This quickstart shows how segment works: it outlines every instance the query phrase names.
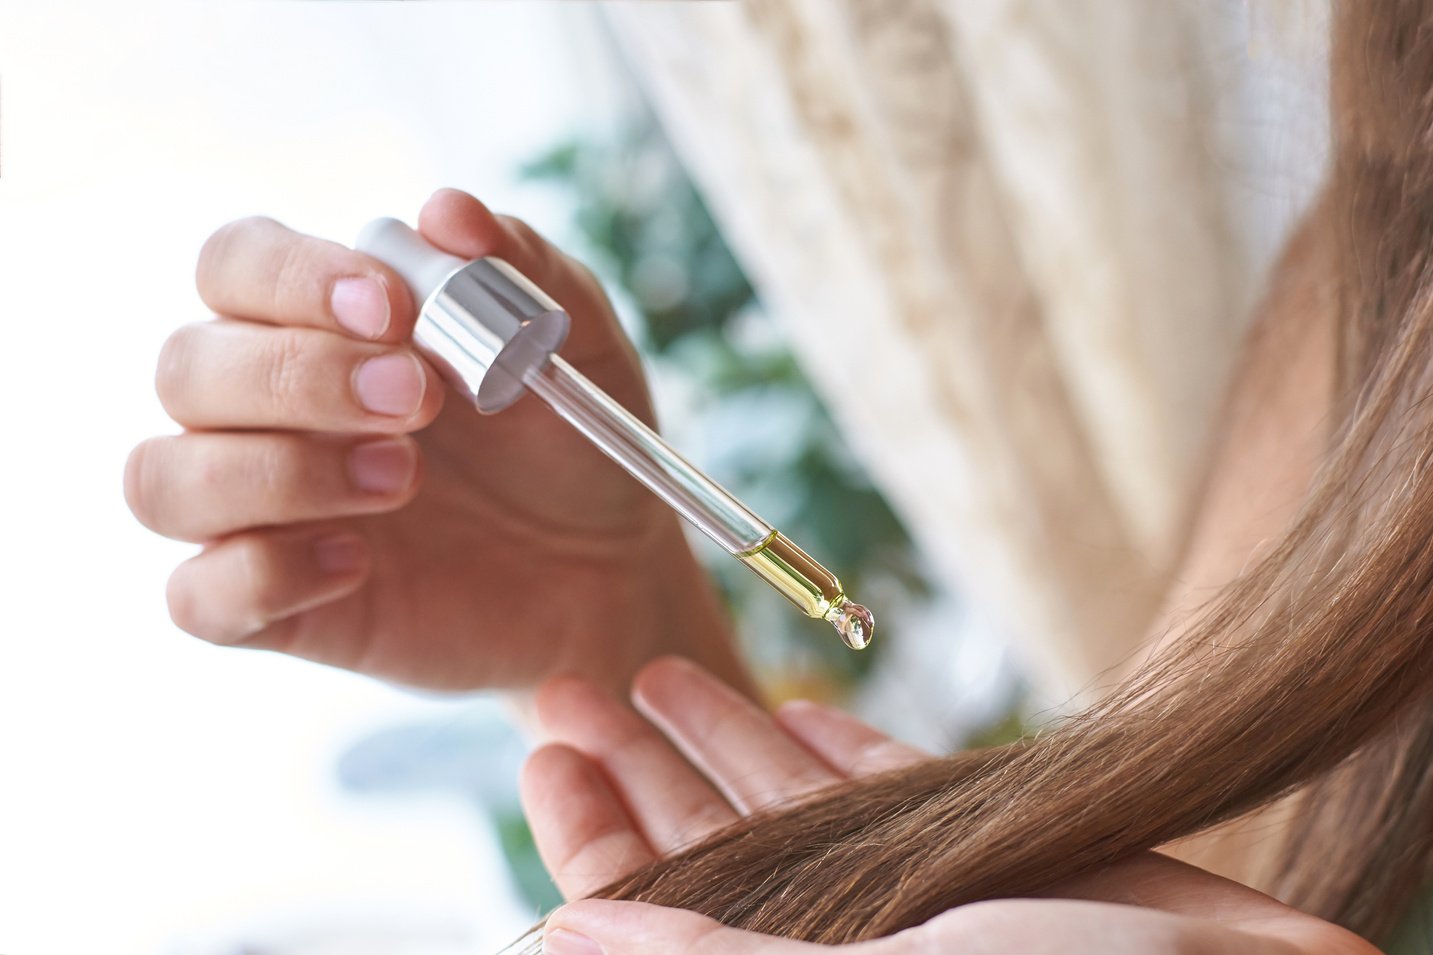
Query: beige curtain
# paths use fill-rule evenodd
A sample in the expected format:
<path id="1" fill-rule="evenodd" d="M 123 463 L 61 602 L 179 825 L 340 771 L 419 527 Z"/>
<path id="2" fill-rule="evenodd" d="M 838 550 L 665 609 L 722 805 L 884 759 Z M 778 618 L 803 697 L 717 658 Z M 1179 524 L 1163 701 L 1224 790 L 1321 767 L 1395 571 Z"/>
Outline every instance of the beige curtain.
<path id="1" fill-rule="evenodd" d="M 1055 700 L 1086 690 L 1141 639 L 1169 582 L 1218 403 L 1261 275 L 1282 233 L 1317 184 L 1323 155 L 1320 28 L 1326 16 L 1316 3 L 1164 2 L 1137 0 L 749 0 L 610 5 L 607 13 L 650 97 L 773 314 L 785 323 L 810 375 L 926 553 L 935 571 L 1007 628 L 1038 687 Z"/>

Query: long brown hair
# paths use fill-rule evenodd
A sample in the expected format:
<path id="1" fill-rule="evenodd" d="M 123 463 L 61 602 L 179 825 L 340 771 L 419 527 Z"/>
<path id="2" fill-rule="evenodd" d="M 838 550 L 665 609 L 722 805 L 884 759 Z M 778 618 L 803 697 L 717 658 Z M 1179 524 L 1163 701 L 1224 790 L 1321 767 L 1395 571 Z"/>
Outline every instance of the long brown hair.
<path id="1" fill-rule="evenodd" d="M 1213 599 L 1172 646 L 1095 707 L 1031 741 L 945 757 L 849 784 L 790 809 L 743 821 L 675 857 L 644 868 L 599 894 L 694 909 L 736 926 L 812 941 L 845 942 L 887 935 L 974 900 L 1034 894 L 1059 880 L 1208 829 L 1291 795 L 1294 817 L 1275 887 L 1285 901 L 1372 938 L 1384 934 L 1429 874 L 1433 847 L 1433 400 L 1433 8 L 1420 0 L 1349 0 L 1335 11 L 1331 97 L 1335 143 L 1328 184 L 1270 294 L 1266 311 L 1299 301 L 1300 274 L 1328 281 L 1339 332 L 1339 406 L 1326 455 L 1298 514 L 1281 540 Z"/>

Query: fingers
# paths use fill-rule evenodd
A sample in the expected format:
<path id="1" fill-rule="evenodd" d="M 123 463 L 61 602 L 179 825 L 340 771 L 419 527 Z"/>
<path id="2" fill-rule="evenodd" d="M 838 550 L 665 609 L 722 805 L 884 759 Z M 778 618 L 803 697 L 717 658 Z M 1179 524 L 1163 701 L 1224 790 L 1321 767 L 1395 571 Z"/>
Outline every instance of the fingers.
<path id="1" fill-rule="evenodd" d="M 1216 952 L 1222 955 L 1293 955 L 1298 952 L 1361 955 L 1378 951 L 1361 939 L 1326 922 L 1317 933 L 1262 926 L 1241 930 L 1228 926 L 1216 915 L 1206 919 L 1185 918 L 1128 905 L 1005 898 L 958 907 L 918 926 L 887 937 L 837 948 L 855 955 L 922 955 L 947 952 L 980 955 L 1013 952 L 1047 955 L 1138 955 L 1151 952 Z M 735 929 L 689 911 L 627 901 L 585 900 L 560 907 L 547 919 L 543 932 L 543 955 L 666 955 L 677 952 L 699 955 L 804 955 L 833 950 L 829 947 L 770 937 Z"/>
<path id="2" fill-rule="evenodd" d="M 799 797 L 837 782 L 840 777 L 784 733 L 767 714 L 746 698 L 695 664 L 678 657 L 666 657 L 647 665 L 634 680 L 634 703 L 726 797 L 743 815 Z"/>
<path id="3" fill-rule="evenodd" d="M 462 259 L 493 255 L 510 263 L 572 314 L 574 321 L 563 355 L 581 365 L 616 357 L 627 362 L 635 361 L 635 352 L 619 325 L 598 282 L 585 267 L 559 250 L 521 220 L 491 213 L 485 205 L 471 195 L 456 189 L 438 189 L 419 213 L 418 228 L 428 240 Z"/>
<path id="4" fill-rule="evenodd" d="M 387 265 L 336 243 L 297 233 L 270 218 L 250 217 L 230 223 L 217 230 L 202 246 L 196 272 L 196 283 L 202 300 L 218 314 L 273 324 L 303 326 L 333 331 L 359 339 L 392 342 L 404 341 L 411 334 L 417 311 L 406 285 Z"/>
<path id="5" fill-rule="evenodd" d="M 366 543 L 360 536 L 332 526 L 310 525 L 299 527 L 248 532 L 227 538 L 177 567 L 170 579 L 167 594 L 171 617 L 180 628 L 210 642 L 227 645 L 250 644 L 276 645 L 286 629 L 281 625 L 302 613 L 354 592 L 368 576 L 371 557 Z"/>
<path id="6" fill-rule="evenodd" d="M 434 193 L 419 212 L 418 226 L 423 235 L 440 248 L 464 259 L 492 256 L 504 259 L 555 298 L 576 289 L 569 259 L 520 220 L 494 214 L 475 197 L 456 189 L 444 188 Z"/>
<path id="7" fill-rule="evenodd" d="M 570 677 L 556 677 L 539 688 L 535 701 L 539 723 L 553 738 L 574 747 L 599 764 L 649 845 L 663 856 L 737 820 L 736 813 L 647 722 L 585 681 Z"/>
<path id="8" fill-rule="evenodd" d="M 566 899 L 586 896 L 657 857 L 599 767 L 584 755 L 568 746 L 552 744 L 537 749 L 524 764 L 520 779 L 521 798 L 541 859 Z"/>
<path id="9" fill-rule="evenodd" d="M 634 902 L 586 900 L 558 908 L 548 919 L 544 928 L 543 955 L 671 955 L 676 952 L 691 955 L 810 955 L 829 950 L 821 946 L 765 936 L 726 927 L 712 919 L 687 911 Z"/>
<path id="10" fill-rule="evenodd" d="M 790 735 L 842 777 L 855 777 L 900 768 L 929 757 L 924 751 L 893 739 L 855 718 L 837 709 L 808 701 L 800 700 L 784 704 L 775 714 L 776 721 Z"/>
<path id="11" fill-rule="evenodd" d="M 397 433 L 415 430 L 433 421 L 441 407 L 444 392 L 437 374 L 409 348 L 363 343 L 305 328 L 272 329 L 251 322 L 218 321 L 187 325 L 173 334 L 162 349 L 156 383 L 160 400 L 171 417 L 190 429 L 254 428 Z"/>
<path id="12" fill-rule="evenodd" d="M 405 436 L 364 438 L 260 432 L 225 434 L 199 432 L 147 440 L 134 449 L 126 465 L 125 492 L 128 505 L 141 522 L 156 532 L 178 540 L 204 541 L 249 528 L 391 511 L 410 501 L 419 486 L 420 454 L 416 442 Z"/>
<path id="13" fill-rule="evenodd" d="M 301 234 L 269 218 L 256 215 L 226 224 L 209 237 L 200 252 L 195 279 L 202 301 L 220 315 L 277 325 L 300 326 L 341 333 L 355 339 L 396 343 L 411 337 L 418 307 L 402 278 L 382 262 L 335 242 Z M 545 240 L 519 219 L 495 215 L 474 197 L 455 189 L 440 189 L 420 211 L 419 229 L 430 241 L 463 259 L 491 255 L 505 259 L 571 311 L 583 312 L 582 305 L 599 304 L 574 325 L 572 339 L 579 352 L 597 352 L 624 340 L 592 274 Z"/>

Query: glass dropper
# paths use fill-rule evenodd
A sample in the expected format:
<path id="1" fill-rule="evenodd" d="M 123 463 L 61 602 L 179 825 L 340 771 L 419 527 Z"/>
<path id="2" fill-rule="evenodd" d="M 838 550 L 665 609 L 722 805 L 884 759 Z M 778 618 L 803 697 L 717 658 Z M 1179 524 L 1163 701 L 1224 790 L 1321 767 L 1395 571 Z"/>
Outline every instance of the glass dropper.
<path id="1" fill-rule="evenodd" d="M 863 649 L 873 636 L 872 612 L 848 598 L 838 578 L 683 457 L 651 429 L 556 354 L 566 336 L 570 318 L 550 297 L 505 261 L 489 257 L 468 262 L 439 250 L 400 220 L 385 218 L 370 223 L 362 232 L 356 247 L 394 268 L 407 282 L 421 308 L 413 342 L 454 387 L 470 396 L 481 413 L 500 412 L 527 391 L 535 395 L 609 457 L 720 546 L 741 561 L 809 617 L 829 621 L 849 648 Z"/>

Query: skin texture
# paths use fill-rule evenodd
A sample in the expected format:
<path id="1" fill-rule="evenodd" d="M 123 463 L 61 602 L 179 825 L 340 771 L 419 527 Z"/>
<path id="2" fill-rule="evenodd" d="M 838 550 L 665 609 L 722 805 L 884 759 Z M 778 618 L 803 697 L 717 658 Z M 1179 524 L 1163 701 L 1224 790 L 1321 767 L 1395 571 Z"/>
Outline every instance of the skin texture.
<path id="1" fill-rule="evenodd" d="M 408 345 L 417 309 L 401 279 L 379 262 L 335 243 L 299 234 L 268 218 L 228 223 L 207 240 L 199 256 L 196 287 L 215 318 L 178 329 L 162 349 L 156 383 L 163 406 L 185 431 L 141 443 L 125 467 L 125 496 L 139 520 L 163 535 L 204 545 L 200 554 L 177 567 L 167 589 L 172 617 L 183 629 L 214 643 L 276 650 L 400 682 L 433 689 L 525 688 L 558 671 L 577 670 L 610 687 L 624 686 L 641 663 L 660 653 L 679 652 L 701 660 L 752 693 L 712 590 L 695 563 L 674 515 L 534 398 L 525 398 L 498 416 L 481 416 Z M 419 213 L 419 228 L 430 241 L 461 258 L 499 255 L 549 292 L 572 316 L 565 357 L 649 423 L 654 418 L 635 355 L 592 275 L 516 220 L 495 215 L 465 193 L 440 189 Z"/>
<path id="2" fill-rule="evenodd" d="M 739 816 L 797 799 L 851 776 L 900 767 L 925 755 L 836 710 L 808 702 L 790 703 L 770 715 L 690 661 L 663 658 L 645 667 L 633 683 L 632 710 L 588 682 L 566 676 L 545 683 L 536 699 L 538 718 L 550 741 L 531 755 L 522 774 L 523 799 L 541 855 L 567 899 L 580 898 L 637 867 L 677 850 Z M 1346 930 L 1303 914 L 1253 890 L 1156 853 L 1058 884 L 1045 898 L 999 900 L 962 906 L 912 930 L 846 948 L 871 955 L 921 955 L 938 952 L 1132 955 L 1159 952 L 1243 955 L 1369 955 L 1377 950 Z M 553 955 L 653 955 L 680 951 L 705 955 L 794 955 L 830 948 L 734 930 L 697 914 L 631 902 L 584 900 L 562 907 L 547 920 L 543 949 Z"/>

